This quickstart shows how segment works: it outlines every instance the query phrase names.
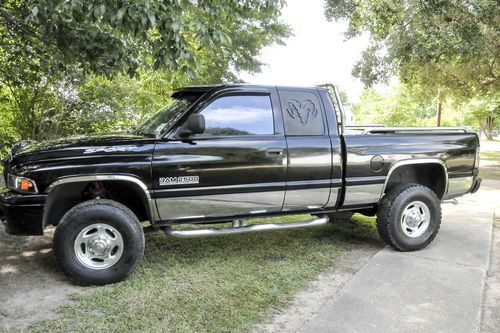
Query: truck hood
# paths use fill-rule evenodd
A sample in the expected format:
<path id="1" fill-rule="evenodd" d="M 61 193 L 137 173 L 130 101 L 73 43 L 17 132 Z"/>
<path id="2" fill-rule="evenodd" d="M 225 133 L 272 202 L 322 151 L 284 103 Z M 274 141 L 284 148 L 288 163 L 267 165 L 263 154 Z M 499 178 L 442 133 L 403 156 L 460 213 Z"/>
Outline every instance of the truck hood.
<path id="1" fill-rule="evenodd" d="M 25 140 L 17 143 L 12 147 L 11 154 L 6 162 L 23 162 L 51 158 L 60 158 L 90 154 L 122 152 L 131 150 L 138 145 L 142 145 L 146 142 L 154 142 L 156 139 L 127 133 L 104 133 L 98 134 L 80 136 L 66 137 L 57 139 L 42 141 Z"/>

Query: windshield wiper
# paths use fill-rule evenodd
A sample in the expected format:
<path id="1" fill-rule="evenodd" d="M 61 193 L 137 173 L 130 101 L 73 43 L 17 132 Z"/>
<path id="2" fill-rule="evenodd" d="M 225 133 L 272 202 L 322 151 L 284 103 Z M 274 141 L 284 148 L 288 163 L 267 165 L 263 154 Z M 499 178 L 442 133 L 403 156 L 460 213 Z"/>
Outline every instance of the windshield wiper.
<path id="1" fill-rule="evenodd" d="M 137 129 L 132 132 L 132 133 L 139 136 L 142 136 L 150 138 L 156 138 L 156 135 L 152 133 L 148 133 L 141 130 L 137 130 Z"/>

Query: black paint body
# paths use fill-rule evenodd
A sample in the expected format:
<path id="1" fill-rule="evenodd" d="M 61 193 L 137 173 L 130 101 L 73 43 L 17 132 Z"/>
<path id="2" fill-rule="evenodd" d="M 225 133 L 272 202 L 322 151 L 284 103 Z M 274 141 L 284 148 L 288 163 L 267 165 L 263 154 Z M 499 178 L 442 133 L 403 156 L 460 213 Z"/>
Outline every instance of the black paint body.
<path id="1" fill-rule="evenodd" d="M 8 160 L 4 162 L 4 173 L 27 177 L 37 182 L 38 194 L 28 195 L 5 190 L 0 193 L 0 209 L 7 218 L 7 232 L 14 234 L 43 234 L 42 219 L 49 186 L 58 180 L 78 176 L 107 175 L 121 175 L 133 177 L 143 183 L 156 211 L 150 212 L 155 226 L 179 223 L 199 223 L 248 217 L 305 212 L 317 213 L 374 207 L 378 202 L 358 203 L 344 202 L 349 187 L 379 184 L 382 188 L 391 167 L 397 161 L 412 159 L 435 158 L 443 161 L 446 166 L 449 180 L 455 177 L 477 177 L 477 171 L 474 167 L 476 150 L 479 146 L 478 135 L 471 133 L 356 135 L 342 135 L 328 92 L 322 88 L 295 88 L 267 86 L 227 85 L 183 89 L 180 94 L 194 91 L 201 96 L 160 139 L 122 133 L 97 135 L 68 138 L 40 143 L 34 142 L 21 144 L 14 147 Z M 271 101 L 274 119 L 274 135 L 239 135 L 180 140 L 176 138 L 176 133 L 189 114 L 200 111 L 213 100 L 229 94 L 267 94 Z M 309 101 L 314 105 L 308 116 L 310 122 L 323 127 L 323 130 L 312 129 L 314 135 L 289 135 L 286 131 L 286 122 L 296 119 L 304 122 L 304 109 Z M 160 185 L 160 177 L 199 176 L 199 183 Z M 300 119 L 288 110 L 293 107 L 302 112 Z M 200 214 L 185 214 L 190 210 L 197 210 L 198 201 Z M 297 105 L 289 101 L 297 95 Z"/>

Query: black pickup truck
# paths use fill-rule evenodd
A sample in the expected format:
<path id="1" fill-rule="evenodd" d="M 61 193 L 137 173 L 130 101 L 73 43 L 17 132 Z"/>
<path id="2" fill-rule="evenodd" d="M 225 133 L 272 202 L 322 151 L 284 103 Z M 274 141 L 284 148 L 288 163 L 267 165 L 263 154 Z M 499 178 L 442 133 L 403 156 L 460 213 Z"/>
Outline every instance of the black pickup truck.
<path id="1" fill-rule="evenodd" d="M 132 132 L 73 137 L 44 142 L 23 141 L 15 145 L 4 164 L 4 175 L 7 187 L 0 192 L 0 207 L 7 232 L 14 235 L 42 235 L 46 226 L 55 225 L 54 253 L 62 269 L 78 284 L 105 284 L 122 280 L 131 274 L 144 253 L 144 232 L 141 221 L 150 221 L 149 229 L 163 229 L 169 236 L 180 237 L 207 236 L 322 225 L 335 218 L 356 212 L 367 215 L 377 215 L 377 226 L 381 239 L 399 251 L 421 250 L 435 238 L 441 222 L 441 201 L 477 191 L 482 180 L 478 177 L 479 137 L 463 128 L 406 128 L 372 127 L 354 135 L 348 134 L 342 121 L 343 109 L 333 85 L 300 88 L 235 84 L 188 87 L 173 92 L 173 102 Z M 257 217 L 305 213 L 313 215 L 311 220 L 291 223 L 249 224 L 247 220 Z M 227 223 L 221 228 L 207 227 L 202 224 Z"/>

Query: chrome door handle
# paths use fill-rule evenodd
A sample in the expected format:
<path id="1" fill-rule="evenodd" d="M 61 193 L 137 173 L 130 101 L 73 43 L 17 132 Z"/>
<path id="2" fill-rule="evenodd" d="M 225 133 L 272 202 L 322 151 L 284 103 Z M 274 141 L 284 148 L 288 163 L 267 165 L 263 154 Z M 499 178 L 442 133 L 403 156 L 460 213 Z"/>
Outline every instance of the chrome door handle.
<path id="1" fill-rule="evenodd" d="M 270 149 L 266 149 L 266 155 L 271 156 L 282 156 L 284 154 L 284 150 L 280 148 L 268 148 Z"/>

